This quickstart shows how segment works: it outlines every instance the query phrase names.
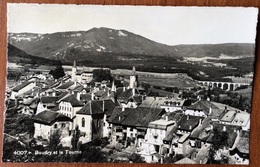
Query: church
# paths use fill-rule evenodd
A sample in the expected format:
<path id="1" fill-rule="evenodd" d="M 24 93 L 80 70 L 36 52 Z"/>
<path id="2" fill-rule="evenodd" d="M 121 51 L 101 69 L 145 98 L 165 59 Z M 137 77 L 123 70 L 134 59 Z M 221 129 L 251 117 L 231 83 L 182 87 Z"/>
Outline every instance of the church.
<path id="1" fill-rule="evenodd" d="M 82 70 L 78 70 L 76 65 L 76 61 L 74 60 L 73 66 L 72 68 L 71 75 L 72 81 L 74 81 L 78 82 L 82 84 L 89 83 L 92 81 L 93 77 L 93 73 L 84 69 L 84 66 Z"/>

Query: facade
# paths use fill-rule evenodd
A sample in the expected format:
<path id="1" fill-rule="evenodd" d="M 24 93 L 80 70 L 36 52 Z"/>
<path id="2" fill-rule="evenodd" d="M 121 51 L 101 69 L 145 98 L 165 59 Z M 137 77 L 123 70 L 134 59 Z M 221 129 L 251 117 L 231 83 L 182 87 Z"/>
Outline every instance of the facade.
<path id="1" fill-rule="evenodd" d="M 70 118 L 62 114 L 50 110 L 46 110 L 38 114 L 33 118 L 34 122 L 35 130 L 34 137 L 36 138 L 41 137 L 41 138 L 49 140 L 50 135 L 51 135 L 57 130 L 61 132 L 61 136 L 64 137 L 69 136 L 70 130 L 70 125 L 72 121 Z"/>
<path id="2" fill-rule="evenodd" d="M 23 83 L 19 85 L 18 85 L 12 89 L 11 96 L 11 97 L 9 98 L 14 99 L 19 96 L 20 96 L 31 90 L 35 87 L 36 87 L 36 82 L 25 82 Z"/>

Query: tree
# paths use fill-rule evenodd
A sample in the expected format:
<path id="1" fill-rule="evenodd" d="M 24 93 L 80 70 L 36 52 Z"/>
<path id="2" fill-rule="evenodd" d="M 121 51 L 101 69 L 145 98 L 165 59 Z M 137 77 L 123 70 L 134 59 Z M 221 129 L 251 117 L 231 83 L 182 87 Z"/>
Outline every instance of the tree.
<path id="1" fill-rule="evenodd" d="M 62 66 L 62 64 L 59 60 L 59 62 L 55 69 L 50 71 L 49 74 L 50 74 L 55 78 L 53 79 L 58 79 L 64 76 L 65 76 L 65 74 L 64 70 Z"/>
<path id="2" fill-rule="evenodd" d="M 211 98 L 212 94 L 212 93 L 210 88 L 208 88 L 207 96 L 210 100 L 212 97 Z"/>
<path id="3" fill-rule="evenodd" d="M 96 146 L 95 146 L 90 143 L 85 143 L 87 144 L 83 144 L 79 146 L 79 150 L 83 153 L 78 155 L 80 156 L 78 158 L 80 162 L 106 162 L 107 160 L 104 153 L 97 149 Z"/>
<path id="4" fill-rule="evenodd" d="M 243 108 L 243 99 L 242 95 L 240 95 L 238 107 L 240 107 L 238 108 L 242 110 Z"/>
<path id="5" fill-rule="evenodd" d="M 61 132 L 58 130 L 54 131 L 50 136 L 49 141 L 49 148 L 53 150 L 59 150 L 57 149 L 61 147 L 60 146 Z"/>
<path id="6" fill-rule="evenodd" d="M 76 126 L 75 131 L 73 134 L 71 141 L 71 144 L 73 149 L 77 149 L 78 143 L 80 136 L 80 131 L 78 127 L 79 126 Z"/>
<path id="7" fill-rule="evenodd" d="M 227 132 L 225 131 L 220 131 L 216 128 L 214 128 L 213 131 L 212 144 L 209 151 L 209 163 L 213 164 L 220 163 L 222 163 L 220 162 L 225 160 L 223 159 L 220 161 L 218 161 L 215 159 L 217 151 L 224 148 L 228 146 L 228 142 L 229 136 Z"/>
<path id="8" fill-rule="evenodd" d="M 111 71 L 108 69 L 94 69 L 92 73 L 93 73 L 93 77 L 95 81 L 100 82 L 104 80 L 107 80 L 112 81 Z"/>
<path id="9" fill-rule="evenodd" d="M 134 163 L 145 163 L 144 158 L 142 157 L 138 154 L 135 153 L 131 155 L 129 159 L 131 161 Z"/>

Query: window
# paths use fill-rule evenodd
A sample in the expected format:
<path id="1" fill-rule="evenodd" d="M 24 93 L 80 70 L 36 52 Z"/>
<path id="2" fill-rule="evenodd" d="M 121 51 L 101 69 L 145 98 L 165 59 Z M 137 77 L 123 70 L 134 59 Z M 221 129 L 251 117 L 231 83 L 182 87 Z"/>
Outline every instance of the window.
<path id="1" fill-rule="evenodd" d="M 80 126 L 85 127 L 85 119 L 83 117 L 81 123 L 82 125 Z"/>
<path id="2" fill-rule="evenodd" d="M 62 123 L 61 126 L 63 129 L 65 127 L 65 123 Z"/>
<path id="3" fill-rule="evenodd" d="M 54 128 L 56 129 L 57 128 L 57 124 L 54 124 Z"/>
<path id="4" fill-rule="evenodd" d="M 97 119 L 97 127 L 99 127 L 99 121 Z"/>

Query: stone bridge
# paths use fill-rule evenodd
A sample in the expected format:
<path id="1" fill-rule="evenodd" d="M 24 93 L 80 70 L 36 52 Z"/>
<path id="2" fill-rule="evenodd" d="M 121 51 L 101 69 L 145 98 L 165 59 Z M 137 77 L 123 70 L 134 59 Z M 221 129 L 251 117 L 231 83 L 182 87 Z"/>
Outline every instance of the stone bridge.
<path id="1" fill-rule="evenodd" d="M 226 82 L 210 81 L 198 81 L 198 83 L 202 83 L 201 84 L 212 88 L 215 87 L 221 88 L 221 89 L 229 91 L 235 90 L 237 88 L 241 86 L 248 85 L 250 85 L 250 83 L 240 83 L 230 82 Z"/>

